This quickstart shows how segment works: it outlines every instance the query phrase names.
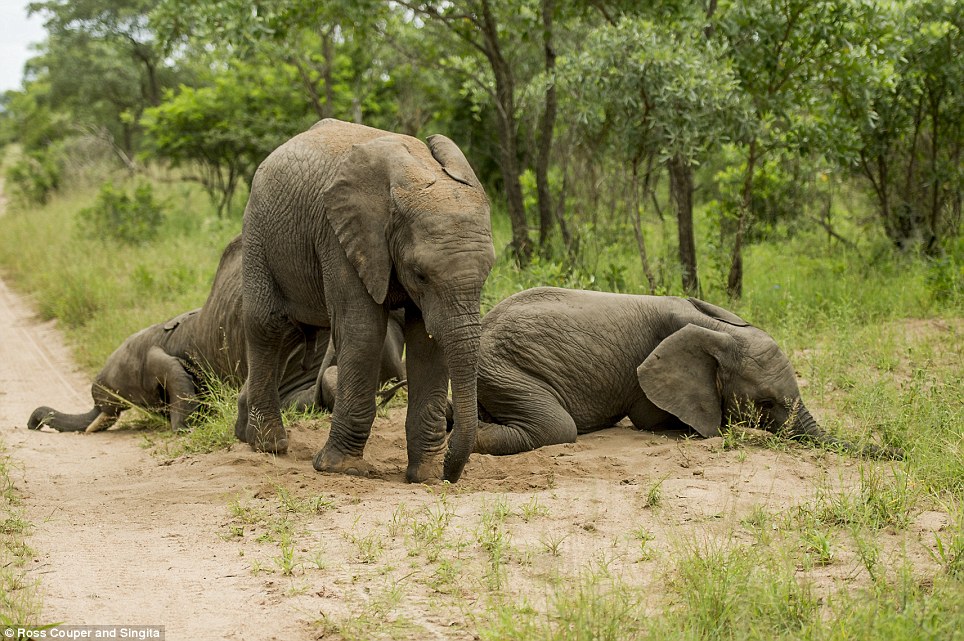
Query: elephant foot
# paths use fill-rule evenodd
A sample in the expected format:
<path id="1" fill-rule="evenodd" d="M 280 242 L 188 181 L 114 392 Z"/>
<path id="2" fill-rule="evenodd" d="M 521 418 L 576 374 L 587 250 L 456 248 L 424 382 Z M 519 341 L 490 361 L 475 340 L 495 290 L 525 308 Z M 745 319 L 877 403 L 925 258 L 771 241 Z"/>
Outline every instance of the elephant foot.
<path id="1" fill-rule="evenodd" d="M 248 422 L 246 414 L 244 415 L 239 414 L 235 424 L 235 435 L 238 440 L 245 443 L 249 443 L 248 436 Z"/>
<path id="2" fill-rule="evenodd" d="M 326 444 L 316 455 L 313 461 L 313 466 L 316 471 L 330 473 L 337 473 L 367 477 L 373 474 L 375 470 L 373 466 L 366 461 L 361 456 L 347 455 Z"/>
<path id="3" fill-rule="evenodd" d="M 249 429 L 245 441 L 249 443 L 254 450 L 271 454 L 283 454 L 287 453 L 288 447 L 288 440 L 286 432 L 281 423 L 272 425 L 262 425 L 260 429 Z"/>
<path id="4" fill-rule="evenodd" d="M 436 456 L 427 461 L 416 464 L 409 464 L 406 471 L 406 482 L 413 483 L 436 484 L 441 482 L 443 470 L 443 456 Z"/>

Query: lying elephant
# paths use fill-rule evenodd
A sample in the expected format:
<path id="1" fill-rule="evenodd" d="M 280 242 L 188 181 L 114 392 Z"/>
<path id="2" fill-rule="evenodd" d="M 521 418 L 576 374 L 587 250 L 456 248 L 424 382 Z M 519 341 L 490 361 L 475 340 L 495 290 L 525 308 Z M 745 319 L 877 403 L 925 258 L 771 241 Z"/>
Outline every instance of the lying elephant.
<path id="1" fill-rule="evenodd" d="M 109 428 L 124 410 L 133 405 L 168 415 L 174 430 L 184 430 L 188 417 L 199 407 L 198 394 L 208 376 L 238 386 L 246 377 L 245 343 L 241 317 L 241 243 L 238 237 L 229 243 L 222 255 L 208 298 L 201 308 L 180 315 L 164 323 L 155 324 L 130 336 L 109 357 L 92 385 L 93 408 L 85 414 L 65 414 L 48 407 L 38 407 L 28 419 L 28 429 L 38 429 L 45 425 L 62 432 L 81 431 L 93 432 Z M 283 406 L 304 408 L 312 404 L 330 409 L 334 399 L 330 382 L 322 385 L 321 365 L 326 358 L 334 365 L 333 355 L 305 340 L 288 356 L 279 380 L 279 395 Z M 381 381 L 405 377 L 402 359 L 403 335 L 399 317 L 392 316 L 382 354 Z"/>
<path id="2" fill-rule="evenodd" d="M 657 296 L 640 296 L 551 288 L 535 288 L 515 294 L 496 305 L 483 319 L 477 398 L 482 416 L 474 451 L 502 455 L 575 440 L 577 435 L 607 427 L 627 416 L 638 429 L 689 426 L 704 437 L 719 436 L 722 425 L 749 409 L 759 414 L 761 427 L 871 456 L 900 456 L 900 452 L 869 445 L 861 449 L 823 432 L 802 402 L 793 368 L 772 337 L 728 311 L 700 300 Z"/>

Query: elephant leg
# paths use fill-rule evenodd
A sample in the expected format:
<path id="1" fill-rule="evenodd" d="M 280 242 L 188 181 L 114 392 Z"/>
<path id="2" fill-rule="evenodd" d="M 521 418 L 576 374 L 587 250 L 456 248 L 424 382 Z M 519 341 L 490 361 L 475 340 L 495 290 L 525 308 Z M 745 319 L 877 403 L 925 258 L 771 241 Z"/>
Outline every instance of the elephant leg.
<path id="1" fill-rule="evenodd" d="M 474 452 L 495 455 L 505 455 L 518 453 L 549 445 L 576 442 L 577 428 L 573 417 L 541 383 L 533 379 L 514 379 L 507 384 L 494 386 L 480 378 L 479 399 L 483 412 L 491 417 L 492 422 L 480 421 Z"/>
<path id="2" fill-rule="evenodd" d="M 376 397 L 379 369 L 379 358 L 385 336 L 387 313 L 383 307 L 373 305 L 368 313 L 354 314 L 343 322 L 333 313 L 333 337 L 338 363 L 336 395 L 331 421 L 331 429 L 327 442 L 314 458 L 313 465 L 317 471 L 367 476 L 374 470 L 362 457 L 376 413 Z"/>
<path id="3" fill-rule="evenodd" d="M 248 432 L 249 408 L 247 390 L 248 388 L 247 381 L 245 381 L 240 390 L 238 398 L 238 413 L 235 425 L 235 435 L 238 440 L 242 442 L 248 443 Z"/>
<path id="4" fill-rule="evenodd" d="M 236 435 L 240 430 L 242 405 L 247 405 L 247 420 L 243 441 L 249 443 L 255 450 L 282 455 L 287 452 L 288 440 L 281 416 L 281 405 L 279 387 L 281 370 L 291 353 L 304 339 L 299 329 L 285 320 L 279 319 L 267 326 L 248 322 L 246 317 L 245 328 L 248 340 L 247 344 L 248 376 L 243 394 L 243 400 L 239 398 L 239 422 L 236 426 Z"/>
<path id="5" fill-rule="evenodd" d="M 383 349 L 380 376 L 380 383 L 384 383 L 393 379 L 403 380 L 407 377 L 405 364 L 403 360 L 403 351 L 405 343 L 404 329 L 395 318 L 390 317 Z"/>
<path id="6" fill-rule="evenodd" d="M 332 338 L 329 333 L 326 350 L 317 374 L 314 388 L 314 397 L 313 402 L 316 408 L 320 408 L 333 409 L 334 397 L 329 395 L 326 399 L 323 383 L 326 373 L 332 366 L 336 365 L 336 353 Z"/>
<path id="7" fill-rule="evenodd" d="M 645 396 L 641 396 L 637 401 L 633 403 L 627 415 L 635 427 L 640 430 L 670 427 L 682 426 L 681 422 L 668 412 L 664 411 L 648 400 Z"/>
<path id="8" fill-rule="evenodd" d="M 406 422 L 406 435 L 408 462 L 406 476 L 407 482 L 423 482 L 441 477 L 445 446 L 447 394 L 449 376 L 444 353 L 437 340 L 428 337 L 422 316 L 413 308 L 406 320 L 405 341 L 408 357 L 409 395 Z"/>
<path id="9" fill-rule="evenodd" d="M 283 366 L 279 391 L 281 402 L 283 409 L 294 409 L 298 411 L 305 411 L 313 406 L 320 410 L 325 405 L 317 403 L 317 379 L 320 373 L 319 364 L 324 367 L 324 361 L 327 357 L 327 351 L 322 351 L 326 346 L 330 346 L 328 328 L 318 328 L 314 343 L 306 345 L 304 350 L 297 348 L 290 355 Z"/>
<path id="10" fill-rule="evenodd" d="M 145 364 L 145 374 L 162 386 L 166 394 L 171 426 L 174 431 L 184 431 L 187 427 L 187 419 L 195 412 L 199 405 L 195 383 L 193 378 L 185 369 L 181 361 L 165 352 L 160 347 L 154 346 L 148 352 Z"/>

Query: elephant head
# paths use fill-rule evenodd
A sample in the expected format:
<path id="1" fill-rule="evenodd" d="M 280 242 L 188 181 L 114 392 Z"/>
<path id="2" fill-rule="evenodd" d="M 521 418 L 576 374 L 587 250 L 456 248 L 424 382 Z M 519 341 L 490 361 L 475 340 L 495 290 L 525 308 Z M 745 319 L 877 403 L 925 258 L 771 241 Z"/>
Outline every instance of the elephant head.
<path id="1" fill-rule="evenodd" d="M 720 322 L 715 330 L 691 322 L 665 338 L 637 369 L 638 382 L 651 402 L 675 416 L 705 437 L 719 436 L 721 426 L 749 411 L 757 415 L 762 428 L 872 457 L 899 457 L 901 452 L 869 445 L 862 448 L 829 435 L 819 426 L 802 401 L 793 367 L 786 356 L 767 333 L 746 323 L 731 313 L 698 301 L 692 301 L 697 306 L 725 312 L 726 317 L 713 314 Z"/>
<path id="2" fill-rule="evenodd" d="M 169 412 L 174 430 L 184 429 L 187 416 L 196 408 L 194 379 L 186 370 L 182 361 L 164 351 L 158 344 L 158 337 L 178 326 L 183 320 L 196 314 L 196 310 L 181 315 L 163 324 L 158 324 L 144 329 L 127 338 L 108 358 L 91 387 L 91 395 L 95 405 L 89 412 L 81 414 L 66 414 L 48 407 L 36 408 L 28 420 L 28 429 L 38 429 L 45 425 L 62 432 L 94 432 L 108 429 L 114 424 L 122 412 L 133 406 Z"/>
<path id="3" fill-rule="evenodd" d="M 347 256 L 375 303 L 385 303 L 393 276 L 420 311 L 428 337 L 441 345 L 451 382 L 455 421 L 444 466 L 444 479 L 457 481 L 473 448 L 478 425 L 476 387 L 481 324 L 480 309 L 481 289 L 494 261 L 488 202 L 483 188 L 459 148 L 445 136 L 430 136 L 427 148 L 416 140 L 390 134 L 352 146 L 325 197 L 328 220 Z"/>

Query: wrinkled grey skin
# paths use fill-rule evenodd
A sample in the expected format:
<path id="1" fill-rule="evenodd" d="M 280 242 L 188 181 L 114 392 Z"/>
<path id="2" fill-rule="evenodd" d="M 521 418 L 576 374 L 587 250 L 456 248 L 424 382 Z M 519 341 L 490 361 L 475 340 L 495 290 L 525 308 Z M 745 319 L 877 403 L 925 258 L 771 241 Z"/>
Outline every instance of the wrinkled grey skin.
<path id="1" fill-rule="evenodd" d="M 198 408 L 198 394 L 208 375 L 234 385 L 242 384 L 246 371 L 243 332 L 241 325 L 241 244 L 239 236 L 229 244 L 222 255 L 208 299 L 201 308 L 144 329 L 127 338 L 109 357 L 92 385 L 93 408 L 85 414 L 66 414 L 48 407 L 37 407 L 28 420 L 29 429 L 38 429 L 45 425 L 62 432 L 97 431 L 109 428 L 124 410 L 133 405 L 168 415 L 173 430 L 185 430 L 187 418 Z M 306 346 L 303 342 L 291 352 L 279 381 L 279 394 L 285 406 L 304 408 L 311 403 L 329 409 L 334 397 L 330 394 L 319 396 L 314 386 L 325 351 L 312 349 L 306 358 Z M 396 318 L 394 328 L 387 337 L 382 356 L 382 381 L 404 377 L 404 365 L 401 361 L 402 347 L 401 329 Z"/>
<path id="2" fill-rule="evenodd" d="M 390 311 L 387 330 L 381 357 L 381 367 L 379 377 L 379 384 L 384 385 L 395 380 L 396 384 L 378 395 L 385 395 L 380 402 L 384 404 L 393 397 L 398 390 L 406 384 L 406 367 L 402 357 L 404 345 L 404 311 L 400 309 Z M 321 392 L 321 396 L 315 398 L 314 405 L 332 411 L 337 395 L 337 364 L 333 345 L 330 340 L 327 351 L 321 364 L 318 376 L 318 385 L 314 389 Z"/>
<path id="3" fill-rule="evenodd" d="M 793 367 L 771 337 L 725 309 L 694 299 L 654 296 L 639 296 L 539 287 L 515 294 L 495 306 L 484 318 L 479 367 L 479 400 L 482 417 L 474 451 L 491 454 L 512 454 L 551 444 L 573 442 L 581 434 L 607 427 L 627 416 L 639 430 L 689 426 L 704 437 L 718 436 L 722 425 L 748 411 L 759 415 L 761 427 L 871 456 L 899 456 L 898 451 L 868 446 L 862 449 L 834 438 L 822 430 L 802 403 Z"/>
<path id="4" fill-rule="evenodd" d="M 409 402 L 406 426 L 408 457 L 407 480 L 417 482 L 439 477 L 436 464 L 445 448 L 445 414 L 447 386 L 451 379 L 455 424 L 444 462 L 444 479 L 457 481 L 470 454 L 478 424 L 476 388 L 481 288 L 494 260 L 487 197 L 461 151 L 445 136 L 430 136 L 426 144 L 414 138 L 333 120 L 324 120 L 276 149 L 260 166 L 254 178 L 243 221 L 244 311 L 249 374 L 240 398 L 236 436 L 261 451 L 283 453 L 289 445 L 279 409 L 277 376 L 285 353 L 305 336 L 334 342 L 338 363 L 338 383 L 329 439 L 314 459 L 315 470 L 365 475 L 373 469 L 362 457 L 376 411 L 377 365 L 390 309 L 404 309 Z"/>

